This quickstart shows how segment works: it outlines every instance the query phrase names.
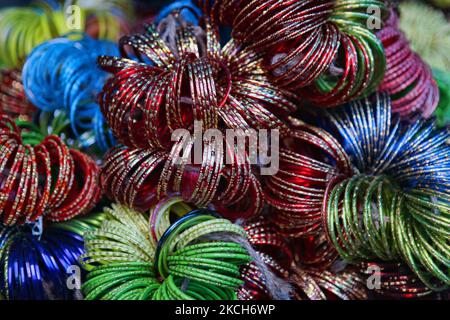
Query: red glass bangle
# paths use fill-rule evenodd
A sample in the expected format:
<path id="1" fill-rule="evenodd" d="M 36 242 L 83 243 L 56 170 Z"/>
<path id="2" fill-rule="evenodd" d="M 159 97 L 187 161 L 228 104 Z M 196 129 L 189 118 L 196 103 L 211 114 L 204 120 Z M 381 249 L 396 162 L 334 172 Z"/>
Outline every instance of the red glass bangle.
<path id="1" fill-rule="evenodd" d="M 91 210 L 100 198 L 100 189 L 97 181 L 99 169 L 93 160 L 77 151 L 68 149 L 57 136 L 48 136 L 37 146 L 23 145 L 19 130 L 11 119 L 5 116 L 0 116 L 0 142 L 2 146 L 0 162 L 0 179 L 2 186 L 0 197 L 0 220 L 6 225 L 22 224 L 29 221 L 33 221 L 42 216 L 49 220 L 56 221 L 62 221 Z"/>
<path id="2" fill-rule="evenodd" d="M 117 37 L 121 36 L 130 32 L 130 27 L 127 22 L 122 16 L 118 15 L 113 15 L 98 13 L 99 14 L 94 14 L 87 17 L 85 25 L 85 32 L 90 36 L 95 39 L 101 39 L 101 38 L 114 40 Z M 108 30 L 109 24 L 117 24 L 112 26 L 111 30 Z M 105 31 L 101 29 L 106 27 Z M 116 31 L 115 29 L 119 29 Z"/>
<path id="3" fill-rule="evenodd" d="M 327 0 L 286 1 L 268 0 L 263 1 L 251 0 L 216 0 L 211 8 L 209 1 L 199 1 L 205 11 L 209 14 L 214 25 L 224 24 L 232 27 L 231 37 L 242 45 L 265 56 L 265 68 L 271 73 L 272 79 L 278 86 L 298 93 L 300 97 L 307 99 L 317 106 L 329 107 L 339 105 L 376 89 L 382 79 L 385 69 L 385 59 L 382 46 L 368 22 L 375 18 L 368 13 L 371 6 L 379 8 L 381 16 L 376 19 L 378 29 L 389 14 L 384 1 L 372 0 L 363 2 L 353 1 Z"/>
<path id="4" fill-rule="evenodd" d="M 210 146 L 205 146 L 201 165 L 189 162 L 192 158 L 192 142 L 183 150 L 184 143 L 175 143 L 170 153 L 157 149 L 131 149 L 127 147 L 119 147 L 111 150 L 105 159 L 100 175 L 101 186 L 110 198 L 141 211 L 146 211 L 158 201 L 168 196 L 177 195 L 181 196 L 183 200 L 199 207 L 213 206 L 221 215 L 229 219 L 247 218 L 260 214 L 264 204 L 264 199 L 260 183 L 246 161 L 242 165 L 235 162 L 229 165 L 224 163 L 225 152 Z M 182 150 L 183 154 L 179 155 Z"/>
<path id="5" fill-rule="evenodd" d="M 329 181 L 338 174 L 350 175 L 352 171 L 349 159 L 342 147 L 331 135 L 321 129 L 305 125 L 300 125 L 284 138 L 280 150 L 280 169 L 276 175 L 264 177 L 264 194 L 267 201 L 274 209 L 272 219 L 280 228 L 280 232 L 287 236 L 298 237 L 305 235 L 319 234 L 322 229 L 322 209 L 325 192 Z M 328 164 L 327 156 L 336 161 L 336 166 Z"/>
<path id="6" fill-rule="evenodd" d="M 232 40 L 221 49 L 217 29 L 207 22 L 205 27 L 206 39 L 197 37 L 191 25 L 181 25 L 177 27 L 175 45 L 165 43 L 153 27 L 147 27 L 145 33 L 126 36 L 119 41 L 122 58 L 108 57 L 100 57 L 98 61 L 103 68 L 114 74 L 106 83 L 100 96 L 100 104 L 102 112 L 116 137 L 127 146 L 141 148 L 159 148 L 169 151 L 172 147 L 171 134 L 176 130 L 182 128 L 192 131 L 195 121 L 202 121 L 202 130 L 213 129 L 276 129 L 286 131 L 287 127 L 281 118 L 296 109 L 294 102 L 296 98 L 293 94 L 272 85 L 262 67 L 263 63 L 262 57 L 253 51 L 244 49 Z M 140 62 L 129 59 L 129 52 L 136 56 Z"/>

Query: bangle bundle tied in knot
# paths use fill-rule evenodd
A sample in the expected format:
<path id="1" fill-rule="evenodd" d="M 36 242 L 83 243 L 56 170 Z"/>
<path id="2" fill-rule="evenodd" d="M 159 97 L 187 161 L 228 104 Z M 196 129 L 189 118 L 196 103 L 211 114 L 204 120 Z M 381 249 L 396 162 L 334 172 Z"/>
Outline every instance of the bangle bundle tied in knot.
<path id="1" fill-rule="evenodd" d="M 0 71 L 0 114 L 4 114 L 14 119 L 19 118 L 22 120 L 29 121 L 31 120 L 36 109 L 36 107 L 27 99 L 23 88 L 21 71 L 18 69 L 4 69 Z"/>
<path id="2" fill-rule="evenodd" d="M 83 34 L 81 40 L 71 40 L 67 38 L 59 38 L 48 41 L 40 45 L 33 50 L 27 59 L 23 69 L 23 83 L 27 97 L 37 107 L 47 112 L 51 112 L 57 109 L 62 110 L 69 116 L 72 132 L 83 148 L 87 148 L 94 143 L 103 152 L 115 144 L 112 134 L 107 127 L 97 102 L 97 97 L 109 75 L 96 66 L 96 58 L 102 54 L 113 54 L 118 52 L 115 44 L 107 41 L 95 40 Z"/>
<path id="3" fill-rule="evenodd" d="M 439 131 L 433 121 L 420 119 L 411 124 L 405 124 L 392 117 L 390 101 L 386 95 L 378 94 L 371 98 L 351 103 L 334 112 L 329 113 L 331 128 L 340 139 L 358 174 L 348 177 L 343 176 L 330 182 L 324 205 L 324 225 L 330 241 L 345 260 L 354 262 L 377 258 L 386 261 L 404 261 L 427 287 L 434 290 L 441 290 L 449 287 L 450 281 L 448 270 L 450 259 L 449 243 L 450 225 L 450 170 L 450 147 L 448 143 L 450 132 L 446 129 Z"/>
<path id="4" fill-rule="evenodd" d="M 313 221 L 306 213 L 303 223 L 288 220 L 280 226 L 302 227 L 315 221 L 314 228 L 301 235 L 313 234 L 325 228 L 328 239 L 344 260 L 354 263 L 376 259 L 406 262 L 423 283 L 433 290 L 440 290 L 448 287 L 449 281 L 447 270 L 449 265 L 450 201 L 449 183 L 450 149 L 448 142 L 450 134 L 447 129 L 438 130 L 433 121 L 421 119 L 407 125 L 391 115 L 391 103 L 387 94 L 377 94 L 372 97 L 350 103 L 326 114 L 329 120 L 325 126 L 337 139 L 318 139 L 314 165 L 302 166 L 302 160 L 311 155 L 309 150 L 292 153 L 293 160 L 291 166 L 281 167 L 279 173 L 269 179 L 275 179 L 283 174 L 297 178 L 288 184 L 279 182 L 277 187 L 304 193 L 306 197 L 298 198 L 298 202 L 291 204 L 292 195 L 280 193 L 274 202 L 270 193 L 266 197 L 273 206 L 284 210 L 290 206 L 315 210 L 316 216 Z M 334 149 L 346 151 L 338 158 L 329 151 Z M 338 159 L 350 159 L 351 166 L 346 161 L 342 162 Z M 326 137 L 322 129 L 314 129 Z M 317 171 L 324 173 L 317 177 Z"/>
<path id="5" fill-rule="evenodd" d="M 123 34 L 127 32 L 128 28 L 123 18 L 119 18 L 120 15 L 114 14 L 106 10 L 95 9 L 91 10 L 86 10 L 78 5 L 79 12 L 80 24 L 71 26 L 71 20 L 67 15 L 66 8 L 60 6 L 53 8 L 43 3 L 36 6 L 13 8 L 0 9 L 0 60 L 8 67 L 18 67 L 23 64 L 27 56 L 35 47 L 44 42 L 54 38 L 62 36 L 74 31 L 85 31 L 92 36 L 104 39 L 116 40 Z"/>
<path id="6" fill-rule="evenodd" d="M 240 47 L 233 40 L 221 47 L 216 30 L 207 22 L 205 30 L 180 21 L 171 29 L 158 31 L 152 26 L 147 26 L 145 33 L 126 36 L 120 40 L 122 58 L 101 56 L 98 63 L 105 69 L 113 73 L 112 78 L 107 81 L 101 94 L 100 105 L 103 113 L 115 136 L 124 144 L 131 147 L 170 149 L 173 144 L 170 136 L 178 129 L 185 129 L 193 133 L 195 121 L 201 122 L 203 132 L 209 129 L 276 129 L 285 130 L 286 126 L 281 119 L 296 108 L 292 101 L 292 94 L 277 88 L 270 83 L 262 67 L 262 59 L 256 52 Z M 129 51 L 133 52 L 139 61 L 132 60 Z"/>
<path id="7" fill-rule="evenodd" d="M 91 210 L 100 198 L 101 191 L 98 185 L 98 177 L 99 169 L 93 160 L 79 151 L 69 148 L 55 135 L 48 136 L 36 145 L 24 144 L 21 136 L 21 132 L 12 120 L 5 116 L 0 116 L 0 142 L 2 146 L 0 161 L 0 176 L 1 185 L 0 196 L 0 220 L 5 225 L 22 224 L 27 221 L 34 221 L 41 216 L 50 221 L 62 221 L 87 212 Z"/>
<path id="8" fill-rule="evenodd" d="M 35 226 L 29 225 L 8 227 L 0 225 L 0 284 L 0 295 L 10 300 L 20 300 L 75 299 L 79 298 L 79 292 L 68 287 L 69 279 L 73 272 L 76 272 L 75 268 L 79 268 L 78 258 L 84 251 L 83 233 L 99 227 L 103 218 L 102 214 L 94 214 L 86 217 L 74 219 L 67 222 L 44 224 L 40 233 L 33 230 Z M 83 281 L 80 277 L 74 281 Z"/>
<path id="9" fill-rule="evenodd" d="M 293 298 L 300 300 L 334 300 L 338 299 L 345 300 L 366 300 L 368 295 L 365 277 L 358 272 L 358 268 L 350 265 L 339 259 L 337 252 L 329 242 L 323 231 L 313 236 L 306 236 L 299 238 L 291 239 L 290 244 L 294 253 L 294 258 L 289 269 L 289 278 L 292 282 L 294 289 Z"/>
<path id="10" fill-rule="evenodd" d="M 181 194 L 186 201 L 202 207 L 212 203 L 226 218 L 249 217 L 259 213 L 263 204 L 261 186 L 252 169 L 249 152 L 245 149 L 237 160 L 236 144 L 215 136 L 207 138 L 210 129 L 219 135 L 229 129 L 242 130 L 242 135 L 249 131 L 259 129 L 278 129 L 283 132 L 288 129 L 282 119 L 295 109 L 291 94 L 277 88 L 270 83 L 262 67 L 262 59 L 254 52 L 238 46 L 233 40 L 221 48 L 216 30 L 207 22 L 205 31 L 176 18 L 174 24 L 166 23 L 166 28 L 157 32 L 154 27 L 147 27 L 146 33 L 124 37 L 119 41 L 123 58 L 109 57 L 99 57 L 99 64 L 114 75 L 106 83 L 100 97 L 100 106 L 107 121 L 117 139 L 129 148 L 114 149 L 107 158 L 102 173 L 102 184 L 112 198 L 119 202 L 140 210 L 147 210 L 154 202 L 174 193 Z M 195 142 L 204 135 L 199 160 L 195 153 Z M 115 173 L 120 171 L 127 174 L 126 185 Z M 183 130 L 188 133 L 194 132 L 194 136 L 173 136 Z M 131 48 L 138 61 L 130 59 L 129 48 Z M 194 130 L 199 122 L 201 127 L 199 131 Z M 232 164 L 226 161 L 230 156 Z"/>
<path id="11" fill-rule="evenodd" d="M 436 82 L 433 77 L 430 67 L 425 63 L 419 55 L 413 52 L 405 36 L 399 28 L 398 23 L 398 18 L 395 12 L 392 10 L 390 18 L 383 29 L 377 33 L 385 49 L 387 64 L 387 68 L 385 76 L 380 86 L 379 90 L 388 92 L 391 96 L 392 102 L 392 111 L 399 114 L 404 117 L 413 115 L 417 113 L 421 114 L 425 117 L 429 117 L 436 108 L 439 101 L 439 91 Z"/>
<path id="12" fill-rule="evenodd" d="M 210 12 L 213 22 L 231 26 L 232 30 L 231 36 L 240 44 L 248 46 L 252 50 L 263 53 L 266 61 L 265 66 L 271 73 L 273 81 L 280 86 L 294 91 L 317 106 L 335 106 L 373 91 L 383 79 L 385 68 L 385 58 L 382 44 L 373 33 L 381 28 L 388 14 L 388 10 L 384 1 L 374 0 L 361 1 L 357 0 L 325 0 L 289 1 L 267 0 L 262 1 L 252 0 L 237 1 L 233 0 L 216 0 L 210 10 L 208 0 L 198 1 L 203 4 L 204 10 Z"/>
<path id="13" fill-rule="evenodd" d="M 182 299 L 227 299 L 236 299 L 237 288 L 243 283 L 239 269 L 241 265 L 248 263 L 251 259 L 247 251 L 237 242 L 216 240 L 222 235 L 234 235 L 242 238 L 246 237 L 245 230 L 227 220 L 218 218 L 205 213 L 205 210 L 196 210 L 181 217 L 168 228 L 157 241 L 149 234 L 153 228 L 144 215 L 123 206 L 113 205 L 112 209 L 105 209 L 109 216 L 100 229 L 86 234 L 85 238 L 87 253 L 81 257 L 84 265 L 89 270 L 88 279 L 82 287 L 86 299 L 130 299 L 153 300 Z M 167 214 L 167 208 L 155 210 L 161 214 Z M 159 221 L 160 219 L 150 217 L 150 221 Z M 179 204 L 177 200 L 171 205 Z M 160 234 L 152 232 L 153 236 Z M 215 240 L 210 240 L 210 235 Z"/>

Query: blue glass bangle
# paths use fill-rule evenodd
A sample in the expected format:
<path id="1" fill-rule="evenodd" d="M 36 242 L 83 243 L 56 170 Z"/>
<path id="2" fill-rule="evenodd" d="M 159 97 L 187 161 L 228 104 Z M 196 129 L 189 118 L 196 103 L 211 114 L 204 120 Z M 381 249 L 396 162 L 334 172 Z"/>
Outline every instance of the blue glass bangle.
<path id="1" fill-rule="evenodd" d="M 3 296 L 13 300 L 44 299 L 73 299 L 74 291 L 67 288 L 67 267 L 78 264 L 78 258 L 84 251 L 84 244 L 83 239 L 79 234 L 53 226 L 46 227 L 41 239 L 33 236 L 28 225 L 20 227 L 1 227 L 0 234 L 0 269 L 5 277 L 0 277 L 0 289 Z"/>
<path id="2" fill-rule="evenodd" d="M 450 177 L 450 148 L 447 142 L 450 138 L 450 130 L 444 128 L 439 130 L 434 119 L 418 119 L 412 123 L 401 122 L 398 117 L 391 114 L 390 101 L 387 95 L 378 94 L 364 100 L 356 101 L 328 113 L 329 122 L 325 125 L 326 129 L 335 132 L 358 171 L 367 174 L 385 174 L 391 177 L 407 190 L 414 188 L 421 188 L 448 193 Z"/>
<path id="3" fill-rule="evenodd" d="M 72 132 L 82 148 L 88 148 L 94 143 L 103 152 L 114 145 L 115 141 L 105 123 L 97 102 L 97 97 L 109 75 L 97 66 L 97 57 L 101 55 L 118 55 L 119 51 L 116 44 L 108 41 L 95 40 L 83 34 L 81 40 L 72 40 L 67 37 L 50 40 L 40 45 L 33 50 L 26 61 L 23 70 L 23 80 L 25 92 L 29 100 L 40 109 L 47 112 L 51 112 L 57 109 L 65 111 L 70 120 Z"/>

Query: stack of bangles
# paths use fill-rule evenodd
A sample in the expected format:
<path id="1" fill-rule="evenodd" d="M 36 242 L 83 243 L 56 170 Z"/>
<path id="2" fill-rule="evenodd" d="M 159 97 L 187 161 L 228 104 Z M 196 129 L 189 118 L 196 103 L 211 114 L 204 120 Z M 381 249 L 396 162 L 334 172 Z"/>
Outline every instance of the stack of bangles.
<path id="1" fill-rule="evenodd" d="M 28 221 L 34 221 L 42 216 L 51 221 L 62 221 L 67 220 L 77 215 L 89 212 L 95 205 L 99 199 L 101 192 L 97 182 L 97 178 L 99 170 L 94 161 L 77 150 L 70 149 L 56 136 L 50 135 L 36 145 L 23 144 L 20 130 L 10 118 L 3 115 L 0 119 L 0 136 L 2 148 L 0 163 L 1 181 L 0 220 L 5 225 L 23 224 Z"/>
<path id="2" fill-rule="evenodd" d="M 367 299 L 367 291 L 366 284 L 363 277 L 360 276 L 356 270 L 348 270 L 341 272 L 334 272 L 327 270 L 322 270 L 303 268 L 295 264 L 292 269 L 290 278 L 294 283 L 297 289 L 294 295 L 295 298 L 301 300 L 305 299 L 314 300 L 333 300 L 337 299 L 346 300 L 363 300 Z"/>
<path id="3" fill-rule="evenodd" d="M 448 181 L 448 168 L 450 164 L 450 148 L 447 142 L 450 136 L 448 130 L 438 130 L 432 121 L 418 120 L 412 124 L 405 124 L 391 117 L 390 99 L 384 94 L 378 94 L 369 98 L 351 103 L 325 115 L 329 120 L 324 125 L 328 131 L 338 138 L 344 147 L 343 162 L 333 155 L 334 167 L 324 162 L 331 155 L 329 146 L 336 148 L 336 140 L 323 139 L 315 144 L 322 148 L 314 150 L 321 160 L 313 166 L 303 166 L 303 159 L 311 154 L 311 150 L 287 150 L 294 160 L 285 164 L 281 163 L 279 173 L 269 180 L 268 197 L 270 205 L 286 204 L 284 210 L 291 208 L 287 213 L 298 218 L 289 220 L 285 219 L 286 213 L 281 213 L 281 219 L 276 215 L 273 220 L 283 230 L 305 230 L 305 222 L 314 223 L 312 231 L 318 234 L 324 231 L 329 242 L 344 260 L 353 263 L 377 258 L 386 261 L 403 260 L 428 288 L 439 291 L 447 288 L 450 280 L 445 269 L 450 257 L 448 249 L 448 236 L 450 228 Z M 283 197 L 282 187 L 288 183 L 299 192 L 318 191 L 322 197 L 301 197 Z M 350 159 L 355 170 L 348 171 L 348 166 L 340 166 L 340 162 L 348 165 Z M 292 182 L 282 179 L 284 175 L 295 177 Z M 304 213 L 317 212 L 317 218 L 311 217 Z M 296 131 L 304 134 L 305 128 L 301 127 Z M 285 182 L 272 185 L 271 180 Z M 305 233 L 300 233 L 290 235 L 299 236 Z M 323 172 L 321 177 L 316 172 Z"/>
<path id="4" fill-rule="evenodd" d="M 227 129 L 238 129 L 246 132 L 255 128 L 287 130 L 282 118 L 295 108 L 284 90 L 280 90 L 271 85 L 261 69 L 262 60 L 252 51 L 240 50 L 232 40 L 221 51 L 217 34 L 211 25 L 206 30 L 206 44 L 199 43 L 192 26 L 180 25 L 177 33 L 176 50 L 170 50 L 152 27 L 148 27 L 145 34 L 139 34 L 122 38 L 120 42 L 123 58 L 99 57 L 99 64 L 114 74 L 103 89 L 100 100 L 102 111 L 115 136 L 126 146 L 113 149 L 106 157 L 101 175 L 102 185 L 113 200 L 145 211 L 156 201 L 174 192 L 181 193 L 185 200 L 201 207 L 211 203 L 226 217 L 233 218 L 255 216 L 262 208 L 262 196 L 260 183 L 253 172 L 248 153 L 242 154 L 231 144 L 219 135 Z M 189 134 L 199 123 L 201 135 L 209 129 L 215 129 L 214 134 L 204 134 L 200 153 L 200 161 L 197 160 L 198 138 Z M 131 46 L 141 62 L 132 61 L 126 54 L 125 45 Z M 200 55 L 205 45 L 206 52 Z M 144 64 L 148 59 L 152 63 Z"/>
<path id="5" fill-rule="evenodd" d="M 201 207 L 211 203 L 216 209 L 221 211 L 223 216 L 232 219 L 245 218 L 259 214 L 262 209 L 263 203 L 262 191 L 260 183 L 252 172 L 249 165 L 234 165 L 224 166 L 221 158 L 217 159 L 212 158 L 212 164 L 206 161 L 200 165 L 186 165 L 177 166 L 177 157 L 172 158 L 161 151 L 156 151 L 144 149 L 136 149 L 130 150 L 123 146 L 112 150 L 105 158 L 105 162 L 100 175 L 102 188 L 110 198 L 142 211 L 146 211 L 160 199 L 175 193 L 181 195 L 186 201 Z M 215 149 L 208 150 L 211 155 L 215 155 Z"/>
<path id="6" fill-rule="evenodd" d="M 87 252 L 81 258 L 85 267 L 89 272 L 83 290 L 86 299 L 102 299 L 175 300 L 184 299 L 229 300 L 236 299 L 236 290 L 243 282 L 239 277 L 239 266 L 248 263 L 251 259 L 247 251 L 240 243 L 247 241 L 245 231 L 227 220 L 215 217 L 207 210 L 197 210 L 189 211 L 189 207 L 178 200 L 166 201 L 152 209 L 149 218 L 123 206 L 113 205 L 112 209 L 106 208 L 107 218 L 99 230 L 88 232 L 85 236 Z M 162 233 L 162 228 L 172 212 L 183 214 Z M 153 237 L 147 236 L 150 231 Z M 223 241 L 219 239 L 223 233 Z M 179 205 L 176 209 L 170 208 Z"/>
<path id="7" fill-rule="evenodd" d="M 108 74 L 95 66 L 97 56 L 103 54 L 113 54 L 118 52 L 114 42 L 95 40 L 86 35 L 80 35 L 81 39 L 73 40 L 66 38 L 58 38 L 45 42 L 34 49 L 27 58 L 23 68 L 23 85 L 28 99 L 37 107 L 45 112 L 53 112 L 57 110 L 62 110 L 68 115 L 73 135 L 84 150 L 93 144 L 103 152 L 115 144 L 114 138 L 106 125 L 97 103 L 97 95 L 101 90 Z"/>
<path id="8" fill-rule="evenodd" d="M 31 225 L 7 227 L 0 226 L 0 274 L 0 296 L 12 300 L 44 300 L 51 299 L 64 300 L 79 299 L 80 293 L 67 285 L 73 272 L 81 269 L 77 258 L 85 252 L 83 234 L 88 231 L 99 227 L 104 218 L 103 214 L 92 214 L 86 217 L 78 218 L 65 222 L 51 223 L 45 224 L 43 232 L 35 232 L 36 225 Z"/>
<path id="9" fill-rule="evenodd" d="M 430 296 L 433 297 L 433 293 L 436 298 L 439 296 L 435 293 L 422 282 L 406 267 L 402 263 L 388 262 L 368 262 L 366 263 L 361 263 L 361 273 L 367 277 L 373 276 L 373 274 L 379 275 L 380 282 L 379 283 L 379 287 L 375 289 L 375 294 L 381 297 L 400 299 L 404 298 L 405 299 L 418 298 Z"/>
<path id="10" fill-rule="evenodd" d="M 316 105 L 327 107 L 335 106 L 373 91 L 383 79 L 385 68 L 385 57 L 382 43 L 377 38 L 374 32 L 380 29 L 389 12 L 384 1 L 374 0 L 362 1 L 356 0 L 296 1 L 218 0 L 211 7 L 210 14 L 213 22 L 231 26 L 233 39 L 255 51 L 262 52 L 265 59 L 265 66 L 272 76 L 272 80 L 281 87 L 290 89 Z M 200 5 L 207 11 L 211 1 L 203 0 Z M 378 14 L 369 14 L 375 6 Z"/>

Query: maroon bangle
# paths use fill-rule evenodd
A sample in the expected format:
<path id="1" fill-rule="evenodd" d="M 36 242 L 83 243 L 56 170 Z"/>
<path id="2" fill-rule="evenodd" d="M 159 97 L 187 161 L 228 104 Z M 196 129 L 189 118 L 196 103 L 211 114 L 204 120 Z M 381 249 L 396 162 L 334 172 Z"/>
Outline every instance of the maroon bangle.
<path id="1" fill-rule="evenodd" d="M 437 106 L 439 99 L 439 92 L 436 81 L 434 79 L 430 68 L 417 54 L 412 51 L 405 36 L 400 30 L 398 24 L 398 16 L 393 10 L 386 26 L 377 34 L 385 48 L 387 67 L 385 77 L 380 87 L 380 91 L 386 91 L 391 95 L 393 112 L 398 113 L 402 116 L 412 116 L 415 114 L 420 114 L 425 117 L 429 117 L 433 112 Z"/>
<path id="2" fill-rule="evenodd" d="M 320 129 L 304 125 L 300 125 L 284 138 L 282 147 L 280 149 L 280 169 L 276 175 L 264 177 L 264 194 L 266 201 L 274 208 L 272 219 L 277 224 L 284 235 L 292 237 L 300 237 L 304 235 L 318 234 L 322 232 L 322 209 L 325 192 L 329 181 L 338 174 L 350 175 L 352 171 L 349 159 L 341 146 L 331 135 Z M 331 157 L 336 163 L 334 167 L 325 162 L 327 157 Z"/>
<path id="3" fill-rule="evenodd" d="M 348 26 L 343 25 L 340 16 L 346 16 L 348 10 L 362 10 L 362 6 L 354 9 L 349 6 L 345 9 L 334 1 L 318 1 L 314 0 L 296 1 L 285 1 L 269 0 L 265 1 L 249 0 L 216 0 L 210 10 L 209 1 L 199 1 L 214 25 L 229 25 L 232 30 L 231 35 L 234 40 L 249 49 L 259 53 L 265 57 L 265 68 L 270 72 L 272 80 L 279 86 L 297 93 L 317 106 L 330 107 L 342 104 L 374 89 L 378 86 L 384 72 L 384 61 L 377 61 L 383 58 L 381 45 L 371 31 L 362 24 L 355 28 L 351 22 L 359 23 L 351 19 Z M 337 83 L 327 82 L 330 88 L 324 88 L 316 83 L 328 77 L 334 77 Z M 381 6 L 383 20 L 389 13 L 385 7 Z M 335 66 L 336 63 L 343 63 L 340 69 Z"/>
<path id="4" fill-rule="evenodd" d="M 264 204 L 264 199 L 260 183 L 247 164 L 241 165 L 236 164 L 232 165 L 224 164 L 225 153 L 212 149 L 206 149 L 202 164 L 180 164 L 174 160 L 180 160 L 175 155 L 180 152 L 181 144 L 174 144 L 170 153 L 157 149 L 132 149 L 125 147 L 119 147 L 112 150 L 106 156 L 100 174 L 100 184 L 108 197 L 139 210 L 146 211 L 161 199 L 171 195 L 178 194 L 186 201 L 200 207 L 211 205 L 224 217 L 234 220 L 256 216 L 261 212 Z M 192 149 L 184 149 L 185 155 L 184 159 L 190 159 Z"/>
<path id="5" fill-rule="evenodd" d="M 0 201 L 0 220 L 6 225 L 22 224 L 28 221 L 33 221 L 44 215 L 46 219 L 54 221 L 61 221 L 89 211 L 100 198 L 100 189 L 97 182 L 98 168 L 94 161 L 77 151 L 68 149 L 57 136 L 47 136 L 38 146 L 23 145 L 20 136 L 20 131 L 11 119 L 5 116 L 0 116 L 0 137 L 2 148 L 0 163 L 1 180 L 3 185 Z"/>

